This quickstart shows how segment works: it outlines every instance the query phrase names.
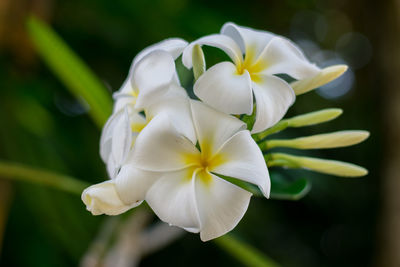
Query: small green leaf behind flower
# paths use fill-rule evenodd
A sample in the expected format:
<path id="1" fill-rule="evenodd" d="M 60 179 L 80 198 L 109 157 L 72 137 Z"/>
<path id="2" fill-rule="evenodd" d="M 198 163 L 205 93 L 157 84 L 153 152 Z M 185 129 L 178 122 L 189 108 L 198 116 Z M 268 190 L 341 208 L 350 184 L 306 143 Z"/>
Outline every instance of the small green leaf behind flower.
<path id="1" fill-rule="evenodd" d="M 311 188 L 311 183 L 309 179 L 303 178 L 298 178 L 294 179 L 291 177 L 286 177 L 276 172 L 270 172 L 271 187 L 270 198 L 280 200 L 298 200 L 305 196 L 309 192 Z M 241 180 L 226 176 L 218 175 L 220 177 L 250 192 L 255 196 L 259 197 L 263 197 L 262 193 L 257 186 L 247 182 Z"/>

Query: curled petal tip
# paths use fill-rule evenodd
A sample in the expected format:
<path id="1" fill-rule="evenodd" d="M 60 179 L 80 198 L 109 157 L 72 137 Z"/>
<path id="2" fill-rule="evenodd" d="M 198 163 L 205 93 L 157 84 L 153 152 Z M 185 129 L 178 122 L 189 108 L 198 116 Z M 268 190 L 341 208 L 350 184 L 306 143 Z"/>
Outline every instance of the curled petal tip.
<path id="1" fill-rule="evenodd" d="M 118 194 L 115 187 L 114 181 L 110 180 L 102 183 L 93 185 L 85 189 L 82 194 L 81 198 L 85 205 L 87 210 L 91 212 L 94 215 L 99 215 L 103 214 L 112 215 L 118 215 L 141 203 L 134 203 L 134 205 L 127 205 L 123 203 Z"/>

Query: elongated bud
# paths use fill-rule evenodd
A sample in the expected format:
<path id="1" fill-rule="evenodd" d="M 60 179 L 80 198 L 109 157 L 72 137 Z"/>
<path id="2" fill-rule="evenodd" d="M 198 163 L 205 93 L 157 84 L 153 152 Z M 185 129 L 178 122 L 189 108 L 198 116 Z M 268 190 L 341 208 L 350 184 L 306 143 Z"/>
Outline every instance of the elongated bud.
<path id="1" fill-rule="evenodd" d="M 192 58 L 193 68 L 193 72 L 195 80 L 197 80 L 205 71 L 205 60 L 203 51 L 200 45 L 196 45 L 193 47 Z"/>
<path id="2" fill-rule="evenodd" d="M 118 194 L 113 180 L 110 180 L 105 182 L 93 185 L 85 189 L 82 194 L 81 199 L 85 203 L 87 210 L 91 212 L 94 215 L 99 215 L 103 214 L 112 215 L 117 215 L 122 213 L 136 206 L 141 203 L 135 203 L 135 205 L 127 205 L 123 203 Z"/>
<path id="3" fill-rule="evenodd" d="M 334 119 L 341 115 L 344 112 L 340 109 L 336 108 L 330 108 L 304 114 L 290 118 L 282 120 L 272 127 L 261 133 L 253 135 L 253 137 L 256 141 L 261 140 L 271 134 L 279 132 L 289 127 L 298 127 L 309 126 L 326 122 Z"/>
<path id="4" fill-rule="evenodd" d="M 285 140 L 269 140 L 259 145 L 261 149 L 268 149 L 276 147 L 286 147 L 300 149 L 320 149 L 329 148 L 344 147 L 354 145 L 359 143 L 363 141 L 369 137 L 369 132 L 365 131 L 357 130 L 351 130 L 347 131 L 340 131 L 331 133 L 321 134 L 305 137 L 301 137 L 293 139 Z"/>
<path id="5" fill-rule="evenodd" d="M 325 109 L 313 112 L 308 113 L 290 118 L 284 120 L 289 123 L 289 127 L 300 127 L 309 126 L 326 122 L 334 119 L 341 115 L 344 112 L 340 109 L 336 108 L 333 108 L 329 109 Z"/>
<path id="6" fill-rule="evenodd" d="M 296 95 L 298 95 L 303 94 L 321 86 L 324 85 L 341 76 L 348 68 L 346 65 L 335 65 L 322 69 L 320 73 L 315 76 L 311 78 L 301 80 L 291 83 L 291 87 L 292 87 Z"/>
<path id="7" fill-rule="evenodd" d="M 339 161 L 322 159 L 307 157 L 295 156 L 282 153 L 273 153 L 265 156 L 265 158 L 267 161 L 267 165 L 271 167 L 274 166 L 278 166 L 290 168 L 301 168 L 322 173 L 334 175 L 344 177 L 357 177 L 364 176 L 369 173 L 365 168 L 349 163 Z"/>

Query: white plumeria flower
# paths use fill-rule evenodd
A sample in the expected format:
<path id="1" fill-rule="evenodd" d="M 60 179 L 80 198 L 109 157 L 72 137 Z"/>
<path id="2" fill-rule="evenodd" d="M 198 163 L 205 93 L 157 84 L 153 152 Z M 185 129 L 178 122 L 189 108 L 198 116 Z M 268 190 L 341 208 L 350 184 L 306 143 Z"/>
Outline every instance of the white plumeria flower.
<path id="1" fill-rule="evenodd" d="M 246 212 L 250 199 L 251 193 L 219 177 L 218 175 L 233 177 L 257 185 L 265 196 L 269 197 L 270 187 L 270 181 L 267 167 L 260 150 L 252 138 L 244 123 L 233 117 L 213 109 L 198 101 L 191 101 L 191 107 L 195 136 L 187 136 L 182 134 L 171 120 L 164 114 L 155 117 L 138 136 L 134 151 L 129 159 L 129 164 L 123 166 L 115 180 L 95 185 L 86 189 L 82 195 L 82 199 L 93 214 L 99 214 L 103 213 L 112 215 L 121 213 L 145 200 L 158 216 L 162 220 L 172 225 L 178 226 L 192 232 L 200 232 L 201 240 L 206 241 L 221 236 L 234 228 Z"/>
<path id="2" fill-rule="evenodd" d="M 133 60 L 130 68 L 128 76 L 122 86 L 114 95 L 116 102 L 114 106 L 114 112 L 116 112 L 122 108 L 127 104 L 136 103 L 136 99 L 139 93 L 139 88 L 135 81 L 133 77 L 135 71 L 138 66 L 138 63 L 146 56 L 155 51 L 163 51 L 169 53 L 175 61 L 182 53 L 184 49 L 188 44 L 185 40 L 178 38 L 171 38 L 162 41 L 158 43 L 152 45 L 144 49 L 140 52 L 137 55 Z M 179 85 L 179 81 L 177 78 L 176 81 Z M 154 79 L 154 77 L 151 78 Z"/>
<path id="3" fill-rule="evenodd" d="M 116 113 L 110 117 L 103 129 L 100 141 L 100 152 L 102 159 L 107 163 L 107 170 L 110 178 L 115 178 L 122 165 L 126 163 L 128 156 L 134 148 L 134 145 L 137 137 L 150 121 L 159 114 L 165 114 L 170 117 L 174 117 L 174 122 L 183 134 L 193 137 L 195 135 L 193 127 L 189 127 L 191 123 L 191 117 L 189 103 L 189 98 L 184 88 L 177 86 L 168 88 L 170 89 L 157 101 L 144 110 L 145 116 L 131 105 L 127 105 Z"/>
<path id="4" fill-rule="evenodd" d="M 194 45 L 208 45 L 222 49 L 234 62 L 221 62 L 208 69 L 197 81 L 194 86 L 194 92 L 200 99 L 215 108 L 228 114 L 253 114 L 253 92 L 256 99 L 256 119 L 251 133 L 260 132 L 272 126 L 282 118 L 295 99 L 295 94 L 289 84 L 274 74 L 287 74 L 298 80 L 315 76 L 320 72 L 319 68 L 309 62 L 298 47 L 287 39 L 268 32 L 254 30 L 246 27 L 238 26 L 232 23 L 226 23 L 221 30 L 221 34 L 217 34 L 206 36 L 195 41 L 185 48 L 182 60 L 187 69 L 192 67 L 192 55 Z"/>
<path id="5" fill-rule="evenodd" d="M 177 78 L 174 60 L 182 51 L 186 43 L 179 39 L 171 39 L 146 49 L 138 55 L 132 63 L 131 74 L 122 89 L 116 94 L 116 103 L 114 109 L 114 113 L 109 119 L 103 129 L 100 144 L 100 154 L 103 160 L 107 165 L 107 170 L 110 177 L 114 178 L 117 174 L 120 168 L 125 162 L 137 135 L 149 121 L 154 110 L 159 110 L 158 106 L 167 99 L 170 101 L 176 97 L 180 97 L 187 98 L 186 91 L 180 87 Z M 143 110 L 146 110 L 146 118 L 139 112 Z M 130 86 L 134 83 L 134 87 Z"/>

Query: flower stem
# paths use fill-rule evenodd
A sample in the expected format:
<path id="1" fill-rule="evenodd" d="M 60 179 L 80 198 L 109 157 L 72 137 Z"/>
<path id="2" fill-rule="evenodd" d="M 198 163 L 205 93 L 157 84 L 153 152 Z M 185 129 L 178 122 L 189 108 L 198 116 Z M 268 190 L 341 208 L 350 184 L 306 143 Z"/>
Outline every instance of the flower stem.
<path id="1" fill-rule="evenodd" d="M 247 266 L 260 267 L 276 267 L 280 266 L 271 259 L 253 247 L 236 239 L 232 234 L 226 234 L 214 240 L 215 243 L 227 252 Z"/>
<path id="2" fill-rule="evenodd" d="M 253 139 L 257 142 L 264 140 L 266 137 L 270 135 L 281 131 L 289 127 L 289 122 L 286 121 L 288 120 L 282 120 L 270 128 L 260 133 L 252 135 Z"/>
<path id="3" fill-rule="evenodd" d="M 80 195 L 85 188 L 89 186 L 89 184 L 85 182 L 69 176 L 35 168 L 27 166 L 22 164 L 11 162 L 0 161 L 0 178 L 30 182 L 39 184 L 47 186 L 61 190 L 67 192 Z"/>

